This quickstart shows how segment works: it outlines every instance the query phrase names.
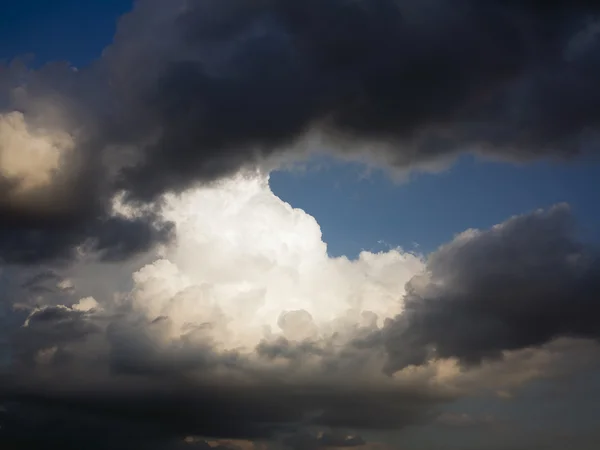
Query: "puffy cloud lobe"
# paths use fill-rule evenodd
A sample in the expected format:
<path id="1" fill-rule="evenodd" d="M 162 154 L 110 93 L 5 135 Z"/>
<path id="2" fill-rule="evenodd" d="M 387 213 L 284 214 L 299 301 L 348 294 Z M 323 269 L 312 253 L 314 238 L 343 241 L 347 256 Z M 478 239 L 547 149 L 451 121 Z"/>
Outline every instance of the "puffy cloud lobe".
<path id="1" fill-rule="evenodd" d="M 425 274 L 414 278 L 408 283 L 404 303 L 405 311 L 386 327 L 384 334 L 390 358 L 390 371 L 413 364 L 421 365 L 429 358 L 457 358 L 467 364 L 478 363 L 484 359 L 501 357 L 504 351 L 541 345 L 559 337 L 598 338 L 598 296 L 600 292 L 600 262 L 597 250 L 578 241 L 572 218 L 567 205 L 558 205 L 548 210 L 515 217 L 486 231 L 468 230 L 429 256 Z"/>
<path id="2" fill-rule="evenodd" d="M 267 176 L 260 174 L 245 174 L 169 199 L 165 208 L 165 217 L 176 224 L 177 240 L 170 246 L 164 258 L 146 266 L 134 274 L 133 306 L 150 321 L 162 315 L 170 318 L 175 333 L 191 324 L 204 325 L 204 332 L 224 348 L 230 349 L 258 344 L 264 336 L 264 327 L 282 331 L 288 340 L 318 339 L 323 333 L 340 332 L 356 324 L 367 325 L 393 316 L 402 310 L 401 298 L 405 283 L 423 268 L 420 256 L 397 249 L 377 254 L 363 252 L 355 262 L 344 258 L 330 258 L 319 227 L 314 218 L 280 200 L 269 189 Z"/>
<path id="3" fill-rule="evenodd" d="M 54 177 L 54 173 L 60 168 L 63 154 L 72 151 L 75 144 L 71 136 L 60 130 L 56 132 L 45 130 L 36 135 L 32 135 L 24 122 L 23 113 L 14 112 L 0 116 L 0 177 L 14 187 L 8 193 L 17 197 L 26 195 L 29 191 L 49 186 Z"/>

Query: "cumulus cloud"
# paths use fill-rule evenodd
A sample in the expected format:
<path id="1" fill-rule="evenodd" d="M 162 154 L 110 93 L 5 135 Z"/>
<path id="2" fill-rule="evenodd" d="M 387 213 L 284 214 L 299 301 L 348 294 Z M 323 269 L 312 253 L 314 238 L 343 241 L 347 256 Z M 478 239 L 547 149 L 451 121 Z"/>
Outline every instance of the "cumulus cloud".
<path id="1" fill-rule="evenodd" d="M 512 218 L 488 230 L 468 230 L 429 256 L 425 273 L 409 281 L 404 301 L 404 312 L 386 327 L 385 337 L 391 356 L 391 370 L 413 364 L 419 365 L 433 357 L 455 357 L 467 364 L 479 363 L 484 359 L 501 357 L 504 351 L 541 345 L 559 337 L 598 339 L 597 323 L 600 270 L 598 250 L 579 241 L 567 205 L 558 205 L 550 209 Z"/>
<path id="2" fill-rule="evenodd" d="M 401 312 L 403 285 L 424 268 L 422 256 L 395 249 L 379 254 L 365 252 L 356 260 L 329 257 L 318 225 L 312 217 L 280 200 L 270 190 L 267 176 L 260 173 L 244 173 L 190 192 L 166 197 L 160 215 L 174 224 L 175 239 L 157 257 L 132 273 L 127 293 L 115 296 L 116 291 L 127 288 L 107 277 L 92 297 L 81 291 L 83 267 L 27 273 L 18 285 L 24 295 L 35 295 L 35 303 L 25 301 L 12 315 L 22 320 L 13 333 L 10 369 L 3 393 L 17 413 L 23 407 L 36 409 L 45 418 L 70 409 L 82 411 L 82 417 L 68 420 L 85 430 L 106 426 L 115 432 L 132 427 L 135 441 L 142 442 L 147 426 L 156 441 L 166 443 L 189 436 L 281 440 L 307 425 L 322 427 L 400 427 L 425 419 L 429 407 L 452 396 L 441 389 L 428 389 L 424 381 L 408 379 L 392 383 L 381 371 L 385 356 L 383 350 L 353 348 L 351 341 L 381 327 L 384 320 Z M 317 437 L 312 444 L 322 446 L 346 446 L 359 441 L 339 439 L 328 444 Z M 19 427 L 31 426 L 20 416 L 18 423 L 5 428 L 6 436 L 19 435 Z M 71 432 L 60 427 L 52 432 L 64 436 Z M 101 277 L 101 270 L 87 276 Z"/>
<path id="3" fill-rule="evenodd" d="M 54 442 L 80 441 L 101 433 L 97 448 L 114 448 L 110 443 L 126 436 L 122 443 L 135 446 L 206 445 L 209 439 L 248 440 L 293 448 L 380 448 L 359 438 L 361 430 L 395 430 L 436 420 L 443 404 L 477 392 L 517 392 L 522 386 L 541 377 L 563 376 L 586 365 L 598 352 L 592 328 L 592 298 L 582 295 L 594 286 L 595 252 L 575 238 L 568 209 L 563 205 L 511 219 L 486 231 L 469 230 L 427 257 L 394 249 L 380 253 L 363 252 L 356 260 L 330 257 L 315 219 L 279 199 L 270 190 L 266 174 L 242 172 L 234 177 L 163 199 L 161 215 L 174 223 L 175 239 L 151 260 L 131 270 L 129 287 L 110 274 L 82 267 L 27 274 L 19 285 L 26 294 L 36 285 L 56 286 L 57 290 L 35 290 L 36 303 L 13 304 L 2 320 L 13 323 L 8 341 L 9 359 L 2 380 L 1 397 L 6 409 L 0 440 L 18 445 L 33 437 L 26 431 L 36 428 L 36 439 Z M 91 298 L 84 278 L 103 276 Z M 534 310 L 542 312 L 535 328 L 530 324 Z M 498 327 L 473 326 L 485 322 L 499 323 Z M 436 304 L 459 303 L 457 308 L 444 308 Z M 563 302 L 581 302 L 570 311 Z M 482 361 L 466 371 L 463 365 Z M 560 316 L 551 312 L 565 308 Z"/>
<path id="4" fill-rule="evenodd" d="M 282 201 L 270 191 L 267 175 L 242 174 L 230 179 L 177 197 L 169 196 L 165 208 L 165 217 L 174 222 L 177 238 L 164 257 L 134 274 L 133 303 L 150 319 L 165 315 L 180 328 L 187 323 L 212 322 L 214 336 L 221 332 L 223 342 L 232 348 L 244 344 L 257 344 L 263 334 L 262 326 L 283 330 L 285 336 L 291 339 L 318 337 L 319 329 L 327 326 L 341 329 L 344 325 L 342 316 L 347 315 L 350 322 L 361 320 L 368 325 L 370 313 L 382 325 L 384 318 L 393 316 L 402 310 L 401 298 L 405 283 L 424 266 L 421 257 L 398 249 L 378 254 L 363 252 L 355 262 L 344 258 L 330 258 L 319 227 L 314 218 Z M 251 331 L 257 334 L 235 335 Z"/>
<path id="5" fill-rule="evenodd" d="M 445 165 L 463 151 L 506 160 L 525 161 L 542 158 L 567 158 L 597 148 L 598 98 L 597 5 L 593 2 L 474 1 L 431 0 L 420 2 L 391 0 L 351 1 L 234 0 L 230 1 L 138 0 L 132 12 L 121 19 L 113 42 L 95 63 L 77 70 L 67 64 L 54 63 L 35 71 L 16 63 L 0 71 L 0 111 L 3 126 L 2 174 L 1 193 L 3 214 L 14 226 L 3 225 L 2 235 L 14 235 L 22 250 L 2 242 L 1 256 L 8 261 L 31 263 L 44 259 L 73 258 L 73 249 L 93 239 L 115 260 L 149 248 L 155 241 L 167 238 L 151 215 L 132 222 L 111 216 L 113 198 L 118 194 L 126 202 L 151 202 L 166 192 L 181 192 L 196 183 L 211 181 L 248 167 L 271 166 L 285 159 L 302 157 L 307 148 L 327 148 L 337 155 L 404 170 Z M 43 170 L 23 169 L 23 155 L 6 146 L 9 141 L 25 143 L 28 153 L 43 151 Z M 60 203 L 32 193 L 41 184 L 64 191 Z M 67 188 L 59 178 L 69 166 Z M 133 236 L 146 236 L 134 245 Z M 32 248 L 46 249 L 38 255 Z M 66 152 L 70 158 L 57 158 Z"/>

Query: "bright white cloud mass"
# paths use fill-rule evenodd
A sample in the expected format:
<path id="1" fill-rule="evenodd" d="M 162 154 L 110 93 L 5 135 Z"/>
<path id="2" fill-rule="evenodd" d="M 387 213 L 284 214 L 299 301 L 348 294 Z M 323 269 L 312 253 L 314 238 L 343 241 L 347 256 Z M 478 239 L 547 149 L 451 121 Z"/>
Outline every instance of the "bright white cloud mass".
<path id="1" fill-rule="evenodd" d="M 255 344 L 274 333 L 281 333 L 293 340 L 318 337 L 331 332 L 345 321 L 382 326 L 384 320 L 401 312 L 404 285 L 425 266 L 422 257 L 398 249 L 378 254 L 363 252 L 356 261 L 329 257 L 319 226 L 313 217 L 301 210 L 293 208 L 273 194 L 268 185 L 268 176 L 256 173 L 239 175 L 177 196 L 168 197 L 164 213 L 166 218 L 176 223 L 176 239 L 165 251 L 164 257 L 144 267 L 133 275 L 135 286 L 131 296 L 134 307 L 151 319 L 161 316 L 169 317 L 176 334 L 180 334 L 188 324 L 211 323 L 211 329 L 208 333 L 223 348 L 231 349 Z"/>

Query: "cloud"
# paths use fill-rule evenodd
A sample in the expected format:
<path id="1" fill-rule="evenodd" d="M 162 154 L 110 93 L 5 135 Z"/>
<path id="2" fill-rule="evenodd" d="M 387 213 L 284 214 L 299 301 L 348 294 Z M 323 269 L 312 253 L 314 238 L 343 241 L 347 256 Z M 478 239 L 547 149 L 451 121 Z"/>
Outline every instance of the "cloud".
<path id="1" fill-rule="evenodd" d="M 540 346 L 560 337 L 598 339 L 598 328 L 595 318 L 598 312 L 597 299 L 600 289 L 600 267 L 598 250 L 578 240 L 572 217 L 566 205 L 557 205 L 550 209 L 515 217 L 489 230 L 467 230 L 428 257 L 425 273 L 412 279 L 407 285 L 403 313 L 387 325 L 384 335 L 390 356 L 390 371 L 412 364 L 421 365 L 430 358 L 457 358 L 466 364 L 476 364 L 485 359 L 501 358 L 504 351 Z"/>
<path id="2" fill-rule="evenodd" d="M 261 441 L 298 448 L 376 448 L 351 431 L 395 430 L 435 420 L 442 405 L 480 391 L 514 392 L 532 380 L 566 374 L 583 367 L 586 357 L 597 354 L 598 252 L 579 240 L 566 205 L 513 218 L 489 230 L 468 230 L 427 257 L 395 249 L 379 253 L 363 252 L 356 260 L 330 257 L 315 219 L 275 197 L 267 185 L 269 168 L 323 148 L 341 158 L 359 159 L 400 171 L 436 167 L 465 152 L 503 160 L 565 159 L 596 149 L 599 109 L 596 2 L 511 1 L 283 0 L 183 1 L 140 0 L 120 24 L 113 42 L 96 62 L 79 70 L 55 62 L 35 71 L 16 62 L 0 72 L 0 249 L 2 296 L 0 367 L 0 443 L 19 448 L 50 446 L 64 448 L 259 448 Z"/>
<path id="3" fill-rule="evenodd" d="M 142 2 L 122 21 L 114 43 L 105 57 L 115 65 L 123 89 L 133 90 L 128 105 L 135 114 L 137 130 L 162 128 L 157 140 L 143 152 L 146 161 L 133 169 L 126 185 L 144 197 L 173 186 L 175 176 L 210 178 L 239 168 L 240 164 L 257 162 L 315 128 L 350 145 L 351 139 L 390 145 L 384 160 L 399 167 L 417 165 L 462 151 L 477 151 L 503 158 L 523 160 L 547 156 L 566 156 L 584 148 L 586 133 L 593 134 L 598 112 L 587 87 L 593 84 L 595 34 L 589 32 L 589 17 L 599 12 L 593 4 L 555 2 L 548 8 L 537 3 L 460 1 L 460 5 L 442 0 L 419 3 L 387 0 L 350 2 L 342 0 L 295 2 L 282 0 L 257 3 L 242 0 L 228 3 L 205 1 L 192 4 Z M 160 30 L 161 42 L 146 29 L 149 24 Z"/>
<path id="4" fill-rule="evenodd" d="M 307 150 L 327 148 L 336 155 L 402 170 L 438 167 L 464 151 L 510 161 L 529 161 L 540 158 L 565 159 L 597 148 L 598 99 L 597 18 L 599 8 L 594 2 L 539 2 L 448 0 L 409 1 L 285 0 L 183 1 L 141 0 L 120 21 L 114 40 L 95 63 L 77 70 L 65 63 L 52 63 L 36 71 L 16 62 L 0 73 L 0 115 L 3 129 L 0 198 L 2 216 L 7 218 L 0 231 L 0 254 L 5 261 L 32 264 L 44 260 L 74 258 L 77 247 L 88 246 L 110 259 L 124 258 L 170 238 L 167 228 L 150 211 L 134 219 L 112 216 L 113 199 L 119 195 L 126 203 L 153 202 L 167 192 L 181 192 L 198 183 L 206 183 L 251 167 L 272 165 L 305 156 Z M 12 147 L 17 140 L 28 153 L 45 149 L 34 174 Z"/>
<path id="5" fill-rule="evenodd" d="M 594 338 L 590 298 L 583 295 L 594 285 L 595 250 L 576 240 L 567 206 L 516 217 L 485 231 L 467 231 L 426 258 L 397 249 L 379 253 L 364 252 L 355 260 L 329 257 L 318 225 L 312 217 L 278 199 L 269 188 L 267 175 L 246 173 L 177 195 L 166 196 L 159 215 L 174 224 L 175 240 L 139 267 L 120 262 L 115 269 L 120 275 L 99 267 L 94 260 L 59 270 L 8 269 L 5 275 L 29 296 L 35 285 L 56 286 L 69 279 L 68 290 L 35 291 L 35 304 L 21 300 L 18 289 L 1 319 L 9 332 L 7 360 L 0 385 L 0 400 L 5 407 L 0 443 L 21 444 L 47 442 L 84 446 L 95 435 L 98 448 L 154 445 L 158 449 L 184 445 L 186 437 L 197 436 L 200 449 L 209 440 L 245 440 L 303 448 L 378 448 L 351 437 L 376 430 L 395 430 L 435 421 L 443 405 L 474 393 L 505 391 L 514 395 L 531 380 L 563 376 L 585 367 L 599 349 L 588 340 L 555 340 L 562 337 Z M 454 326 L 470 322 L 476 313 L 477 323 L 498 322 L 502 327 Z M 552 319 L 533 328 L 528 322 L 534 317 Z M 460 302 L 457 308 L 439 308 L 435 302 Z M 564 307 L 565 298 L 581 303 L 573 310 Z M 119 280 L 125 270 L 132 277 L 128 284 Z M 433 310 L 448 315 L 439 322 Z M 560 318 L 550 313 L 562 307 Z"/>
<path id="6" fill-rule="evenodd" d="M 593 51 L 597 43 L 589 19 L 599 12 L 594 4 L 555 2 L 548 8 L 537 3 L 460 1 L 460 5 L 442 0 L 418 3 L 392 0 L 350 2 L 342 0 L 295 2 L 283 0 L 259 2 L 240 0 L 225 4 L 215 1 L 190 3 L 138 2 L 136 9 L 122 20 L 114 44 L 107 50 L 106 60 L 116 73 L 116 88 L 128 93 L 127 114 L 136 119 L 128 130 L 137 141 L 136 133 L 160 130 L 141 152 L 142 163 L 124 171 L 124 186 L 143 198 L 188 184 L 187 180 L 208 179 L 237 170 L 241 165 L 259 163 L 262 159 L 282 150 L 308 133 L 320 133 L 338 152 L 355 151 L 361 143 L 369 144 L 371 157 L 400 168 L 423 165 L 466 150 L 519 161 L 545 157 L 565 157 L 583 150 L 594 135 L 597 118 L 593 73 L 598 69 Z M 160 30 L 161 42 L 148 29 Z"/>
<path id="7" fill-rule="evenodd" d="M 61 167 L 61 161 L 63 154 L 73 150 L 75 144 L 71 136 L 59 130 L 55 132 L 48 130 L 42 130 L 34 134 L 28 129 L 22 113 L 13 112 L 0 116 L 0 177 L 12 186 L 7 195 L 16 197 L 26 196 L 30 191 L 47 187 L 56 176 L 55 172 Z"/>
<path id="8" fill-rule="evenodd" d="M 404 284 L 424 267 L 421 256 L 394 249 L 379 254 L 364 252 L 358 259 L 330 258 L 315 219 L 280 200 L 270 191 L 267 175 L 242 173 L 232 178 L 179 195 L 165 198 L 160 216 L 174 223 L 175 238 L 160 254 L 129 272 L 130 282 L 122 284 L 112 273 L 97 269 L 94 260 L 58 270 L 10 269 L 5 276 L 18 281 L 13 291 L 23 306 L 8 313 L 18 326 L 13 327 L 9 368 L 0 393 L 12 417 L 4 428 L 6 442 L 17 442 L 24 428 L 37 426 L 18 412 L 22 409 L 38 411 L 45 426 L 36 435 L 42 440 L 64 442 L 67 435 L 80 440 L 103 429 L 103 442 L 116 440 L 125 430 L 137 446 L 150 439 L 165 444 L 192 436 L 227 439 L 278 440 L 307 426 L 387 428 L 404 426 L 426 419 L 429 408 L 452 397 L 441 388 L 427 388 L 427 380 L 390 381 L 381 371 L 385 358 L 383 350 L 353 348 L 352 339 L 369 333 L 402 310 L 401 295 Z M 32 286 L 56 286 L 69 279 L 69 289 L 32 290 Z M 96 278 L 92 295 L 84 289 Z M 55 425 L 55 417 L 65 417 L 64 425 Z M 125 263 L 117 264 L 120 271 L 131 270 Z M 36 303 L 27 300 L 33 294 Z"/>
<path id="9" fill-rule="evenodd" d="M 92 148 L 86 147 L 86 138 L 77 134 L 55 117 L 63 115 L 59 106 L 34 103 L 24 113 L 17 111 L 2 113 L 0 107 L 0 213 L 3 218 L 0 228 L 0 262 L 4 264 L 23 264 L 28 265 L 71 262 L 89 253 L 108 261 L 122 259 L 147 250 L 170 237 L 170 224 L 162 222 L 150 207 L 131 218 L 113 209 L 113 192 L 107 187 L 97 166 Z"/>
<path id="10" fill-rule="evenodd" d="M 493 416 L 487 415 L 480 417 L 464 413 L 442 413 L 436 420 L 437 423 L 451 427 L 464 427 L 487 426 L 494 425 L 497 421 Z"/>
<path id="11" fill-rule="evenodd" d="M 162 223 L 150 207 L 133 217 L 128 217 L 114 210 L 115 193 L 106 180 L 107 173 L 102 164 L 102 151 L 92 142 L 91 131 L 98 111 L 83 106 L 89 94 L 93 96 L 96 89 L 67 65 L 51 63 L 38 71 L 32 71 L 16 63 L 0 72 L 0 179 L 0 209 L 3 219 L 0 229 L 0 261 L 5 264 L 18 264 L 67 263 L 78 259 L 83 254 L 95 254 L 99 259 L 118 260 L 142 252 L 169 238 L 169 224 Z"/>
<path id="12" fill-rule="evenodd" d="M 298 434 L 291 436 L 284 440 L 284 443 L 293 450 L 314 450 L 326 448 L 349 448 L 362 447 L 366 442 L 359 436 L 353 435 L 347 435 L 343 433 L 322 432 L 320 433 L 307 433 Z"/>

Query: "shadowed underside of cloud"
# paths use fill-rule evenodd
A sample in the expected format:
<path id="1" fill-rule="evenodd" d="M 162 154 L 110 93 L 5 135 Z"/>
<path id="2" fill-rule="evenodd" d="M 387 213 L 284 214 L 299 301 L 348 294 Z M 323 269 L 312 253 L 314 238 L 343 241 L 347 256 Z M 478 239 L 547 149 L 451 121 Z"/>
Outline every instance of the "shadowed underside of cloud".
<path id="1" fill-rule="evenodd" d="M 324 386 L 255 385 L 239 386 L 220 383 L 216 377 L 209 386 L 179 382 L 175 380 L 162 380 L 158 383 L 149 383 L 142 377 L 137 382 L 145 386 L 141 389 L 132 384 L 89 386 L 88 391 L 80 390 L 41 393 L 42 389 L 24 394 L 14 384 L 12 394 L 7 397 L 5 417 L 0 437 L 0 442 L 71 440 L 75 443 L 98 436 L 102 446 L 118 444 L 120 439 L 125 439 L 127 443 L 152 440 L 163 443 L 182 441 L 188 436 L 201 436 L 205 439 L 234 439 L 275 442 L 282 439 L 292 448 L 348 447 L 364 443 L 359 437 L 349 437 L 341 431 L 321 436 L 304 433 L 300 438 L 297 433 L 305 427 L 325 429 L 349 429 L 357 426 L 371 425 L 376 429 L 393 429 L 423 420 L 427 403 L 435 404 L 436 399 L 429 393 L 370 392 L 366 389 L 337 389 L 334 385 Z M 321 409 L 327 412 L 328 417 L 308 422 L 306 415 L 318 413 Z M 394 402 L 409 402 L 413 405 L 394 406 Z M 349 419 L 347 412 L 350 408 L 353 418 Z"/>
<path id="2" fill-rule="evenodd" d="M 116 259 L 147 248 L 154 242 L 169 239 L 168 227 L 148 211 L 135 218 L 112 214 L 113 197 L 120 192 L 126 201 L 153 201 L 166 192 L 184 190 L 195 183 L 210 181 L 248 166 L 277 164 L 279 160 L 301 157 L 307 147 L 324 147 L 336 154 L 402 170 L 450 160 L 463 151 L 516 161 L 569 157 L 596 148 L 600 107 L 597 2 L 474 1 L 334 0 L 269 0 L 187 1 L 139 0 L 133 11 L 121 20 L 114 41 L 92 66 L 76 69 L 56 62 L 34 72 L 18 62 L 0 71 L 0 210 L 6 219 L 1 228 L 0 255 L 9 262 L 28 262 L 70 256 L 82 244 Z"/>

